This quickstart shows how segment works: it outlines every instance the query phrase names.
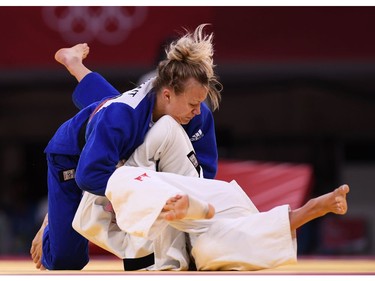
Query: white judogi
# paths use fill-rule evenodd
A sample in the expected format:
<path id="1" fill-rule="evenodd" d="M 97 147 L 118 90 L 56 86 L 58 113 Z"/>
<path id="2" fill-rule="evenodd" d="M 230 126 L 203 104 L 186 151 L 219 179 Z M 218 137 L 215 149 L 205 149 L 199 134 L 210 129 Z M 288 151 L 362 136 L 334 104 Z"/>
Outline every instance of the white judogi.
<path id="1" fill-rule="evenodd" d="M 190 233 L 193 255 L 198 270 L 253 270 L 278 266 L 296 261 L 296 241 L 291 234 L 289 220 L 289 206 L 285 205 L 260 214 L 255 206 L 235 181 L 228 182 L 199 178 L 189 159 L 186 163 L 186 153 L 192 150 L 190 141 L 186 142 L 187 136 L 182 132 L 186 139 L 181 143 L 169 142 L 165 139 L 181 134 L 151 133 L 158 123 L 161 130 L 165 129 L 169 132 L 175 132 L 182 128 L 170 118 L 165 118 L 161 123 L 157 122 L 146 137 L 145 145 L 140 146 L 127 164 L 139 164 L 145 159 L 141 164 L 148 168 L 125 166 L 117 169 L 108 181 L 105 198 L 86 193 L 77 212 L 73 227 L 86 238 L 122 258 L 140 257 L 155 252 L 155 265 L 148 269 L 161 270 L 186 270 L 189 262 L 184 232 Z M 184 220 L 169 222 L 160 219 L 159 215 L 166 201 L 177 194 L 187 194 L 211 203 L 217 212 L 212 220 Z M 177 169 L 183 176 L 166 172 L 167 169 L 160 168 L 163 172 L 154 172 L 155 160 L 160 160 L 159 167 Z M 104 211 L 106 200 L 110 201 L 116 214 L 116 221 L 113 220 L 111 213 Z M 168 165 L 168 158 L 176 165 Z M 165 148 L 174 145 L 174 150 Z M 175 157 L 180 157 L 177 162 Z"/>

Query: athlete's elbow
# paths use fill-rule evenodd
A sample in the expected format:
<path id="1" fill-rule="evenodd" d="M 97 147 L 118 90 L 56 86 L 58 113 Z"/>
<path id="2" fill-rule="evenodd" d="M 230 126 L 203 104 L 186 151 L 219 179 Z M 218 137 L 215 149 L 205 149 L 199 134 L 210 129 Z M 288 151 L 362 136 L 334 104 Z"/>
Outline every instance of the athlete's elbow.
<path id="1" fill-rule="evenodd" d="M 79 173 L 77 170 L 76 177 L 76 182 L 79 188 L 83 190 L 94 194 L 103 196 L 105 191 L 105 186 L 98 185 L 97 181 L 93 180 L 92 181 L 93 177 L 89 176 L 85 173 Z"/>

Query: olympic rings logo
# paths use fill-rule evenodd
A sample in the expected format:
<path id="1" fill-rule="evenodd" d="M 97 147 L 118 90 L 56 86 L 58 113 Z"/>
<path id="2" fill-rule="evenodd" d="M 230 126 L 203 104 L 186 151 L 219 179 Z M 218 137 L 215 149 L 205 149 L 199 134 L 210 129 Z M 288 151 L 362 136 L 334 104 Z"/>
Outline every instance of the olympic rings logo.
<path id="1" fill-rule="evenodd" d="M 147 7 L 43 7 L 42 12 L 43 17 L 47 25 L 52 29 L 60 33 L 64 40 L 71 44 L 75 44 L 81 42 L 91 42 L 97 40 L 106 45 L 115 45 L 124 41 L 133 29 L 140 25 L 145 20 L 147 13 Z"/>

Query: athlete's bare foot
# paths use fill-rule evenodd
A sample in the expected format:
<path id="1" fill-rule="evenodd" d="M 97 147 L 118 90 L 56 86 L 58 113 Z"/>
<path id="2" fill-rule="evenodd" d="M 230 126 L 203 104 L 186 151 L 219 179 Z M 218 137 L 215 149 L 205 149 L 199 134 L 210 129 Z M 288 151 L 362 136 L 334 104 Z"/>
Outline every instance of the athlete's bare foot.
<path id="1" fill-rule="evenodd" d="M 46 215 L 41 226 L 41 227 L 35 236 L 32 242 L 32 246 L 31 247 L 30 252 L 32 259 L 35 264 L 37 269 L 44 270 L 46 269 L 43 265 L 41 261 L 42 255 L 42 246 L 43 236 L 44 230 L 48 223 L 48 214 L 46 214 Z"/>
<path id="2" fill-rule="evenodd" d="M 346 214 L 348 209 L 346 197 L 349 191 L 349 186 L 345 184 L 331 192 L 310 200 L 303 206 L 301 208 L 294 210 L 290 212 L 290 224 L 291 230 L 295 230 L 308 222 L 317 218 L 325 215 L 331 213 L 342 215 Z"/>
<path id="3" fill-rule="evenodd" d="M 321 196 L 314 199 L 312 200 L 315 200 L 317 205 L 316 206 L 317 210 L 319 210 L 323 213 L 320 215 L 324 215 L 331 212 L 336 214 L 343 215 L 347 212 L 348 207 L 347 206 L 346 196 L 349 191 L 349 186 L 345 184 L 335 189 L 334 191 Z"/>
<path id="4" fill-rule="evenodd" d="M 55 60 L 66 67 L 69 72 L 80 82 L 86 74 L 92 72 L 84 66 L 82 62 L 86 58 L 89 53 L 90 47 L 85 43 L 81 43 L 69 48 L 63 48 L 58 50 L 55 54 Z"/>
<path id="5" fill-rule="evenodd" d="M 69 69 L 69 68 L 72 64 L 73 66 L 78 63 L 82 63 L 83 59 L 85 59 L 89 53 L 89 46 L 85 43 L 81 43 L 69 48 L 62 48 L 58 50 L 55 54 L 55 60 L 63 65 L 67 68 Z"/>
<path id="6" fill-rule="evenodd" d="M 187 195 L 176 195 L 168 200 L 165 205 L 161 213 L 164 219 L 168 220 L 168 221 L 184 219 L 210 219 L 214 216 L 215 212 L 214 207 L 210 204 L 199 200 Z"/>

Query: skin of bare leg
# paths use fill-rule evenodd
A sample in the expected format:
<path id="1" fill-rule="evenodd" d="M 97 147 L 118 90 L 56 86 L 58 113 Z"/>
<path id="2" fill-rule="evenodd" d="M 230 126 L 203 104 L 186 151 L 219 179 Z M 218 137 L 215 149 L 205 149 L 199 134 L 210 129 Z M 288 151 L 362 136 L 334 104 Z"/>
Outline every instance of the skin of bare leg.
<path id="1" fill-rule="evenodd" d="M 294 210 L 289 213 L 290 217 L 290 226 L 292 231 L 293 231 L 310 221 L 323 216 L 329 213 L 332 213 L 340 215 L 344 215 L 348 210 L 346 196 L 350 190 L 348 185 L 344 184 L 334 190 L 334 191 L 312 199 L 308 201 L 305 205 L 298 209 Z"/>
<path id="2" fill-rule="evenodd" d="M 161 213 L 161 214 L 164 219 L 169 221 L 182 219 L 185 218 L 188 212 L 189 204 L 189 196 L 187 195 L 177 195 L 173 197 L 172 197 L 168 200 L 167 201 Z M 206 214 L 205 215 L 205 219 L 209 219 L 213 217 L 215 213 L 215 211 L 214 207 L 210 204 L 208 204 L 208 210 Z"/>
<path id="3" fill-rule="evenodd" d="M 45 268 L 42 264 L 41 260 L 42 256 L 42 249 L 43 235 L 45 227 L 48 225 L 48 213 L 47 213 L 39 230 L 35 236 L 32 242 L 32 246 L 31 247 L 30 252 L 32 259 L 35 264 L 37 269 L 44 270 L 45 270 Z"/>
<path id="4" fill-rule="evenodd" d="M 77 80 L 79 82 L 88 74 L 92 72 L 83 64 L 83 60 L 86 58 L 89 53 L 89 46 L 85 43 L 81 43 L 69 48 L 63 48 L 58 50 L 55 54 L 55 60 L 66 67 L 66 68 Z"/>

